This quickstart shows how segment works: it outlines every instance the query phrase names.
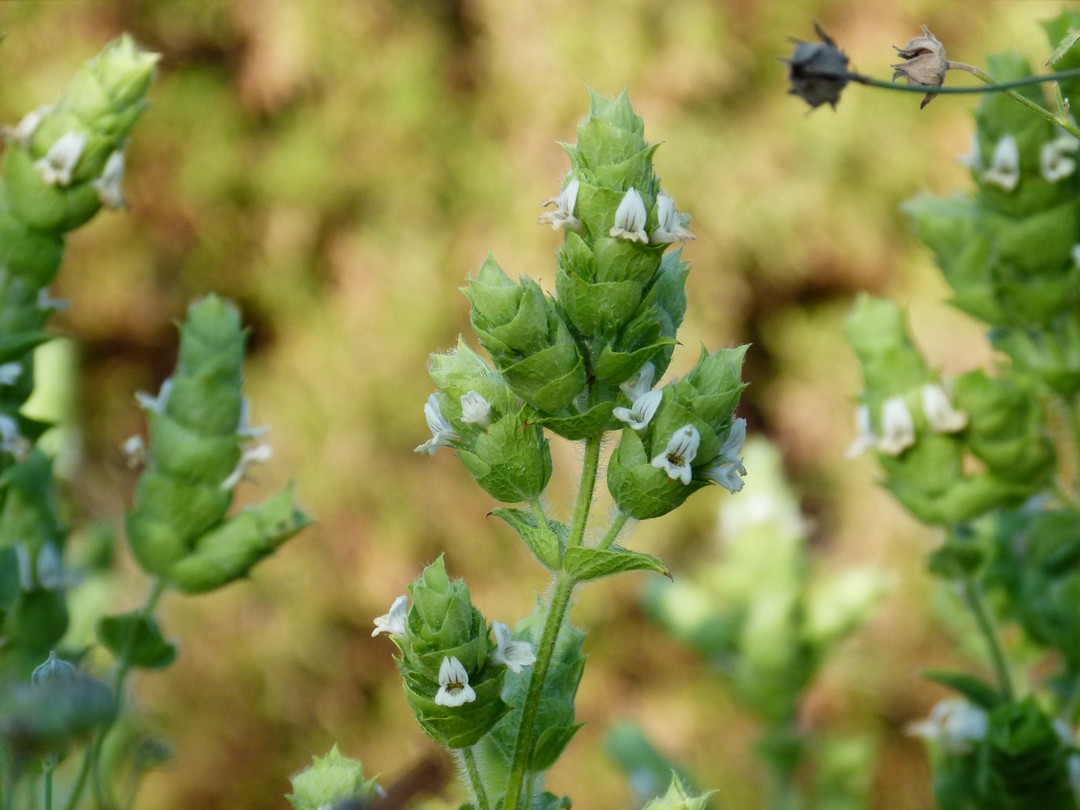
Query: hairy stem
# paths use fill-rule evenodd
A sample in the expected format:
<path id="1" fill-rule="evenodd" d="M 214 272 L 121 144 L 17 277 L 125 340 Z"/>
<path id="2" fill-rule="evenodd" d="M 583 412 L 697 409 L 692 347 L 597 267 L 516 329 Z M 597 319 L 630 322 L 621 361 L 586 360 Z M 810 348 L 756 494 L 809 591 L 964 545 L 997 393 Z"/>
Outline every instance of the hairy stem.
<path id="1" fill-rule="evenodd" d="M 963 579 L 962 584 L 965 598 L 973 613 L 980 631 L 986 642 L 1001 691 L 1010 701 L 1014 699 L 1014 691 L 1011 675 L 998 632 L 989 609 L 983 597 L 981 589 L 973 577 L 968 576 Z"/>
<path id="2" fill-rule="evenodd" d="M 477 766 L 473 748 L 460 749 L 459 755 L 473 793 L 477 810 L 490 810 L 490 805 L 479 770 Z"/>
<path id="3" fill-rule="evenodd" d="M 567 547 L 581 546 L 593 499 L 597 475 L 599 467 L 599 460 L 602 438 L 602 434 L 597 434 L 586 439 L 585 443 L 581 482 L 573 516 Z"/>
<path id="4" fill-rule="evenodd" d="M 616 513 L 606 533 L 599 543 L 597 547 L 604 549 L 610 548 L 630 518 L 628 514 L 616 509 Z"/>

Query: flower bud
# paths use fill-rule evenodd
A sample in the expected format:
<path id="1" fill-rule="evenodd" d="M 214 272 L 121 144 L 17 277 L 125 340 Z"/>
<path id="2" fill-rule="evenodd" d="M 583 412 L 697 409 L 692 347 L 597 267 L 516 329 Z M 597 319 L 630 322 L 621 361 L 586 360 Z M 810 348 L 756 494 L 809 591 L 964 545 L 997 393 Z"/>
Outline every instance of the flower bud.
<path id="1" fill-rule="evenodd" d="M 73 665 L 66 661 L 57 657 L 55 651 L 50 651 L 48 659 L 33 670 L 31 677 L 31 683 L 36 686 L 53 681 L 70 682 L 77 677 L 77 671 Z"/>
<path id="2" fill-rule="evenodd" d="M 69 231 L 92 217 L 104 202 L 114 208 L 122 199 L 119 187 L 123 164 L 113 156 L 120 155 L 129 133 L 145 107 L 143 99 L 152 79 L 158 55 L 140 51 L 126 34 L 109 45 L 75 75 L 58 104 L 39 113 L 30 125 L 26 122 L 17 127 L 5 160 L 6 194 L 19 217 L 41 231 Z"/>
<path id="3" fill-rule="evenodd" d="M 835 108 L 842 92 L 848 81 L 847 74 L 848 58 L 818 24 L 814 25 L 821 43 L 813 43 L 795 40 L 796 47 L 790 59 L 780 60 L 789 66 L 790 94 L 798 96 L 814 108 L 826 103 Z"/>
<path id="4" fill-rule="evenodd" d="M 406 697 L 422 729 L 436 741 L 451 748 L 470 747 L 490 731 L 510 707 L 499 697 L 507 668 L 491 661 L 491 644 L 487 622 L 471 602 L 467 586 L 462 580 L 451 581 L 446 574 L 444 562 L 440 556 L 409 588 L 412 600 L 402 636 L 390 636 L 402 652 L 397 664 L 404 680 Z"/>
<path id="5" fill-rule="evenodd" d="M 325 808 L 336 807 L 338 803 L 355 800 L 358 807 L 363 807 L 365 802 L 382 794 L 374 779 L 364 780 L 362 765 L 359 761 L 342 756 L 335 745 L 325 757 L 313 757 L 313 764 L 303 771 L 289 778 L 294 792 L 286 797 L 295 810 L 321 810 Z"/>
<path id="6" fill-rule="evenodd" d="M 923 35 L 910 40 L 904 48 L 894 47 L 904 62 L 892 66 L 894 70 L 893 81 L 903 77 L 909 85 L 914 84 L 942 86 L 947 69 L 947 61 L 944 46 L 923 24 L 921 28 Z M 934 98 L 936 94 L 927 94 L 920 105 L 920 109 L 928 105 Z"/>

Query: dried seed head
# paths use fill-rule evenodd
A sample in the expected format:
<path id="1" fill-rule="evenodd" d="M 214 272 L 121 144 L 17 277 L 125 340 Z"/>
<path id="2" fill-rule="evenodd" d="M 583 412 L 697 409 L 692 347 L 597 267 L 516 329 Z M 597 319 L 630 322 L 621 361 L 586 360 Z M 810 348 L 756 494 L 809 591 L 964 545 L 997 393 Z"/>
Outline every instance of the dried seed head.
<path id="1" fill-rule="evenodd" d="M 822 42 L 814 43 L 794 40 L 796 47 L 790 59 L 781 59 L 789 68 L 790 93 L 801 98 L 814 108 L 826 103 L 835 108 L 841 93 L 848 82 L 848 58 L 836 45 L 835 41 L 825 33 L 819 24 L 815 23 L 815 30 Z"/>
<path id="2" fill-rule="evenodd" d="M 948 66 L 944 45 L 922 24 L 923 35 L 910 40 L 904 48 L 893 46 L 905 61 L 891 66 L 894 70 L 893 81 L 902 78 L 909 84 L 919 84 L 933 86 L 942 86 Z M 920 110 L 928 105 L 936 95 L 927 93 L 920 106 Z"/>

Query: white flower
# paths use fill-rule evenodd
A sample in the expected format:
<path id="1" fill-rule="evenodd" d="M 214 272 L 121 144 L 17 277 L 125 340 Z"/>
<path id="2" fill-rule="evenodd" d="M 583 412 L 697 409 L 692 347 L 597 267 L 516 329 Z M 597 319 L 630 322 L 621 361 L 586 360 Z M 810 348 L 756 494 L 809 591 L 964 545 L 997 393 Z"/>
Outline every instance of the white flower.
<path id="1" fill-rule="evenodd" d="M 122 443 L 121 450 L 124 455 L 129 468 L 134 468 L 139 467 L 145 464 L 147 457 L 147 449 L 142 436 L 136 434 L 131 436 Z"/>
<path id="2" fill-rule="evenodd" d="M 6 126 L 3 130 L 4 139 L 25 149 L 29 147 L 30 141 L 47 113 L 52 109 L 47 105 L 38 108 L 28 113 L 13 127 Z"/>
<path id="3" fill-rule="evenodd" d="M 10 386 L 16 384 L 22 373 L 22 367 L 20 363 L 14 361 L 0 365 L 0 385 Z"/>
<path id="4" fill-rule="evenodd" d="M 106 162 L 101 177 L 91 182 L 91 186 L 96 190 L 98 198 L 102 205 L 110 209 L 120 209 L 124 207 L 125 202 L 122 190 L 122 180 L 124 175 L 125 161 L 124 151 L 119 149 L 112 152 Z"/>
<path id="5" fill-rule="evenodd" d="M 452 446 L 451 442 L 460 440 L 460 437 L 441 413 L 439 400 L 437 394 L 430 394 L 424 407 L 424 411 L 428 426 L 432 433 L 432 438 L 423 444 L 415 448 L 415 452 L 423 454 L 433 455 L 438 448 Z"/>
<path id="6" fill-rule="evenodd" d="M 55 590 L 69 584 L 70 579 L 67 575 L 58 547 L 53 542 L 46 542 L 38 555 L 36 566 L 38 584 L 45 590 Z"/>
<path id="7" fill-rule="evenodd" d="M 492 406 L 483 396 L 474 390 L 470 390 L 460 398 L 462 410 L 462 423 L 474 424 L 485 430 L 492 422 Z"/>
<path id="8" fill-rule="evenodd" d="M 704 473 L 706 477 L 734 493 L 740 492 L 744 485 L 743 478 L 747 473 L 740 455 L 744 446 L 746 434 L 746 419 L 740 418 L 735 420 L 721 449 L 719 461 Z"/>
<path id="9" fill-rule="evenodd" d="M 644 229 L 647 215 L 644 203 L 639 193 L 632 186 L 624 195 L 616 210 L 614 226 L 610 230 L 609 235 L 613 237 L 646 243 L 650 240 Z"/>
<path id="10" fill-rule="evenodd" d="M 167 378 L 162 384 L 158 395 L 154 397 L 147 393 L 140 391 L 135 393 L 135 397 L 140 407 L 144 410 L 155 413 L 164 414 L 166 405 L 173 383 L 171 378 Z"/>
<path id="11" fill-rule="evenodd" d="M 56 140 L 49 149 L 45 156 L 34 163 L 34 167 L 39 173 L 46 184 L 64 187 L 71 183 L 73 171 L 82 155 L 86 140 L 85 134 L 69 131 Z"/>
<path id="12" fill-rule="evenodd" d="M 1074 266 L 1080 267 L 1080 243 L 1073 245 L 1071 252 L 1071 256 Z"/>
<path id="13" fill-rule="evenodd" d="M 500 622 L 493 622 L 492 628 L 495 636 L 497 647 L 489 659 L 495 664 L 502 664 L 516 674 L 520 674 L 523 667 L 533 664 L 536 658 L 532 645 L 527 642 L 514 640 L 511 629 L 506 625 Z"/>
<path id="14" fill-rule="evenodd" d="M 642 395 L 635 400 L 630 408 L 620 407 L 613 408 L 612 414 L 617 419 L 626 423 L 636 431 L 640 431 L 647 426 L 655 414 L 662 399 L 662 391 L 656 390 Z"/>
<path id="15" fill-rule="evenodd" d="M 895 396 L 888 399 L 884 404 L 882 412 L 882 435 L 876 443 L 876 449 L 881 453 L 892 456 L 897 456 L 915 443 L 915 435 L 913 417 L 903 398 L 899 396 Z"/>
<path id="16" fill-rule="evenodd" d="M 939 433 L 954 433 L 962 430 L 968 425 L 968 417 L 966 413 L 954 409 L 944 388 L 937 384 L 930 384 L 922 387 L 921 392 L 922 405 L 924 414 L 932 430 Z"/>
<path id="17" fill-rule="evenodd" d="M 958 157 L 956 161 L 974 171 L 981 171 L 983 168 L 980 151 L 980 146 L 977 133 L 973 132 L 971 138 L 971 149 L 969 153 Z"/>
<path id="18" fill-rule="evenodd" d="M 221 484 L 219 488 L 224 491 L 233 489 L 245 475 L 248 469 L 256 464 L 264 463 L 272 457 L 272 447 L 267 443 L 261 443 L 243 451 L 240 459 L 235 469 Z"/>
<path id="19" fill-rule="evenodd" d="M 658 224 L 650 236 L 649 241 L 654 244 L 687 241 L 695 238 L 685 227 L 690 221 L 690 216 L 679 212 L 675 207 L 673 200 L 666 192 L 661 191 L 657 198 L 657 214 Z"/>
<path id="20" fill-rule="evenodd" d="M 700 435 L 694 426 L 688 424 L 678 430 L 670 439 L 664 453 L 658 455 L 652 459 L 652 466 L 664 470 L 672 480 L 680 480 L 685 486 L 690 483 L 692 472 L 690 465 L 696 455 L 700 442 Z"/>
<path id="21" fill-rule="evenodd" d="M 910 735 L 941 746 L 946 752 L 953 754 L 963 754 L 971 751 L 971 743 L 984 739 L 988 729 L 988 717 L 986 711 L 962 699 L 950 698 L 941 701 L 934 706 L 928 718 L 908 725 L 905 731 Z"/>
<path id="22" fill-rule="evenodd" d="M 407 606 L 408 598 L 406 594 L 396 598 L 392 604 L 387 614 L 377 617 L 374 621 L 375 629 L 372 633 L 372 638 L 384 632 L 392 636 L 400 636 L 404 634 L 407 614 Z"/>
<path id="23" fill-rule="evenodd" d="M 654 380 L 656 369 L 655 365 L 651 362 L 646 362 L 634 376 L 620 384 L 620 388 L 627 396 L 632 403 L 651 390 Z"/>
<path id="24" fill-rule="evenodd" d="M 990 167 L 983 172 L 983 178 L 984 182 L 995 185 L 1008 192 L 1014 191 L 1019 181 L 1020 175 L 1018 143 L 1013 135 L 1006 135 L 1001 138 L 995 147 Z"/>
<path id="25" fill-rule="evenodd" d="M 457 707 L 476 699 L 475 691 L 469 686 L 468 675 L 462 664 L 455 656 L 444 657 L 441 664 L 438 678 L 440 686 L 435 697 L 435 704 L 451 707 Z"/>
<path id="26" fill-rule="evenodd" d="M 870 408 L 864 404 L 856 408 L 856 422 L 857 436 L 846 452 L 846 457 L 853 458 L 870 449 L 874 449 L 878 441 L 872 430 Z"/>
<path id="27" fill-rule="evenodd" d="M 1080 141 L 1068 133 L 1064 133 L 1053 140 L 1043 144 L 1040 153 L 1040 168 L 1042 176 L 1049 182 L 1054 183 L 1069 176 L 1075 172 L 1077 164 L 1075 159 L 1067 156 L 1069 154 L 1075 154 L 1080 147 Z"/>
<path id="28" fill-rule="evenodd" d="M 580 183 L 578 179 L 572 179 L 557 197 L 550 198 L 544 202 L 542 206 L 556 205 L 556 210 L 542 214 L 538 220 L 540 224 L 550 223 L 554 231 L 563 225 L 573 230 L 579 230 L 582 224 L 574 215 L 574 210 L 579 189 Z"/>
<path id="29" fill-rule="evenodd" d="M 50 296 L 47 288 L 41 288 L 38 292 L 36 305 L 39 310 L 46 311 L 59 311 L 69 307 L 69 302 L 63 299 L 54 299 Z"/>

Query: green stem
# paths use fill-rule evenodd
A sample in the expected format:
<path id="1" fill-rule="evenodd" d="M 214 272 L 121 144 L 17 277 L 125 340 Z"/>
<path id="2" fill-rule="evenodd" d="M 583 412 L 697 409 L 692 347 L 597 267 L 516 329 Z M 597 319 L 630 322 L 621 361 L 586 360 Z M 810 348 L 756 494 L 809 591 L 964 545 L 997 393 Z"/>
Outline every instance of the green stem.
<path id="1" fill-rule="evenodd" d="M 490 810 L 490 805 L 479 770 L 477 766 L 473 748 L 460 749 L 459 754 L 471 787 L 476 804 L 477 810 Z"/>
<path id="2" fill-rule="evenodd" d="M 534 516 L 537 520 L 540 527 L 544 527 L 548 526 L 547 518 L 542 505 L 539 499 L 534 497 L 530 502 L 530 506 Z"/>
<path id="3" fill-rule="evenodd" d="M 989 86 L 993 86 L 1001 92 L 1057 126 L 1063 128 L 1075 137 L 1080 138 L 1080 129 L 1066 117 L 1057 115 L 1050 110 L 1007 87 L 1003 85 L 995 85 L 993 78 L 977 67 L 950 62 L 950 66 L 954 66 L 960 69 L 966 70 Z M 1048 77 L 1036 77 L 1045 79 Z"/>
<path id="4" fill-rule="evenodd" d="M 52 810 L 53 790 L 53 771 L 55 767 L 55 763 L 46 763 L 43 765 L 44 775 L 44 810 Z"/>
<path id="5" fill-rule="evenodd" d="M 1062 396 L 1073 444 L 1074 452 L 1074 459 L 1077 464 L 1080 464 L 1080 408 L 1077 407 L 1077 398 L 1070 399 Z M 1078 493 L 1080 493 L 1080 471 L 1074 471 L 1075 476 L 1074 485 Z"/>
<path id="6" fill-rule="evenodd" d="M 554 589 L 532 670 L 528 688 L 521 710 L 521 716 L 503 803 L 503 810 L 515 810 L 519 805 L 533 742 L 533 733 L 545 680 L 555 651 L 557 639 L 569 607 L 573 591 L 578 583 L 562 571 L 556 575 Z"/>
<path id="7" fill-rule="evenodd" d="M 1058 481 L 1054 481 L 1051 485 L 1051 489 L 1060 501 L 1062 506 L 1067 509 L 1080 516 L 1080 500 Z"/>
<path id="8" fill-rule="evenodd" d="M 602 433 L 587 438 L 585 442 L 582 475 L 567 545 L 568 548 L 581 545 L 583 540 L 593 498 L 599 465 L 599 460 L 602 438 Z"/>
<path id="9" fill-rule="evenodd" d="M 86 748 L 80 770 L 65 810 L 73 810 L 77 807 L 88 778 L 92 776 L 97 806 L 100 808 L 108 806 L 99 770 L 101 749 L 105 738 L 115 723 L 123 706 L 123 686 L 132 666 L 128 659 L 128 652 L 125 648 L 117 662 L 117 666 L 111 685 L 114 698 L 114 713 L 112 721 L 100 729 Z M 167 588 L 167 582 L 160 577 L 153 582 L 144 604 L 137 616 L 147 619 L 152 616 L 159 600 Z"/>
<path id="10" fill-rule="evenodd" d="M 974 615 L 979 628 L 988 646 L 991 659 L 1001 690 L 1008 700 L 1012 701 L 1015 695 L 1009 668 L 1000 639 L 992 617 L 978 584 L 973 577 L 967 576 L 962 581 L 965 597 Z"/>
<path id="11" fill-rule="evenodd" d="M 630 518 L 627 513 L 617 510 L 613 520 L 606 533 L 597 546 L 602 549 L 610 548 Z"/>

